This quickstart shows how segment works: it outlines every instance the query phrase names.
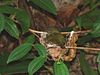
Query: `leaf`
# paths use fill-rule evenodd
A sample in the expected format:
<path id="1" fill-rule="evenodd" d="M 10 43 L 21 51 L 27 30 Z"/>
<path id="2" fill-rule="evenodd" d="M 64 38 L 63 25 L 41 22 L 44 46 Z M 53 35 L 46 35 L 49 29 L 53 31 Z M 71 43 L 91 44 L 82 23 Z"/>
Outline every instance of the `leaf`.
<path id="1" fill-rule="evenodd" d="M 7 65 L 7 63 L 6 63 L 8 58 L 10 54 L 11 53 L 6 52 L 8 53 L 4 52 L 0 54 L 0 65 Z M 26 54 L 22 59 L 21 57 L 20 61 L 32 60 L 34 57 L 35 56 L 31 53 Z M 11 64 L 11 63 L 10 62 L 10 64 Z"/>
<path id="2" fill-rule="evenodd" d="M 64 63 L 60 61 L 61 62 L 55 62 L 54 65 L 54 75 L 69 75 L 69 72 L 67 67 Z"/>
<path id="3" fill-rule="evenodd" d="M 98 54 L 97 60 L 98 66 L 98 70 L 100 74 L 100 51 Z"/>
<path id="4" fill-rule="evenodd" d="M 0 65 L 6 65 L 7 63 L 6 62 L 9 55 L 9 53 L 5 53 L 7 52 L 3 53 L 0 53 Z"/>
<path id="5" fill-rule="evenodd" d="M 79 27 L 81 28 L 82 27 L 81 24 L 82 24 L 82 20 L 81 19 L 83 18 L 79 17 L 75 19 L 77 20 L 76 21 Z"/>
<path id="6" fill-rule="evenodd" d="M 19 37 L 19 33 L 18 28 L 17 28 L 15 23 L 9 18 L 6 18 L 6 24 L 5 29 L 11 36 L 16 38 L 17 40 Z"/>
<path id="7" fill-rule="evenodd" d="M 42 44 L 38 44 L 38 43 L 34 45 L 34 48 L 39 52 L 37 53 L 41 56 L 47 56 L 47 50 Z"/>
<path id="8" fill-rule="evenodd" d="M 7 4 L 11 4 L 12 1 L 13 3 L 13 0 L 2 0 L 3 3 L 7 5 Z"/>
<path id="9" fill-rule="evenodd" d="M 92 29 L 96 22 L 97 23 L 99 20 L 100 22 L 100 10 L 99 9 L 95 9 L 85 14 L 78 17 L 77 16 L 76 22 L 77 22 L 79 27 L 87 29 Z"/>
<path id="10" fill-rule="evenodd" d="M 22 59 L 21 57 L 20 61 L 28 60 L 32 60 L 35 56 L 34 57 L 33 53 L 30 53 L 26 54 Z"/>
<path id="11" fill-rule="evenodd" d="M 0 13 L 10 14 L 14 14 L 16 11 L 17 10 L 13 7 L 5 5 L 1 5 L 0 8 Z"/>
<path id="12" fill-rule="evenodd" d="M 28 67 L 28 71 L 29 75 L 33 75 L 36 71 L 40 69 L 44 63 L 46 59 L 45 57 L 41 56 L 36 58 L 32 61 L 31 62 Z"/>
<path id="13" fill-rule="evenodd" d="M 0 14 L 0 34 L 4 28 L 5 22 L 5 18 L 3 14 Z"/>
<path id="14" fill-rule="evenodd" d="M 84 74 L 85 75 L 98 75 L 98 73 L 92 69 L 86 61 L 85 58 L 85 53 L 81 51 L 80 58 L 80 66 Z"/>
<path id="15" fill-rule="evenodd" d="M 32 44 L 26 43 L 24 44 L 23 44 L 15 48 L 11 53 L 8 58 L 7 63 L 9 63 L 16 60 L 20 59 L 26 55 L 31 49 L 32 48 Z"/>
<path id="16" fill-rule="evenodd" d="M 97 7 L 97 2 L 98 4 L 99 0 L 98 1 L 94 0 L 96 1 L 92 0 L 84 0 L 84 6 L 89 5 L 90 8 L 93 9 Z"/>
<path id="17" fill-rule="evenodd" d="M 100 74 L 100 61 L 98 64 L 98 70 Z"/>
<path id="18" fill-rule="evenodd" d="M 100 52 L 98 53 L 97 62 L 100 63 Z"/>
<path id="19" fill-rule="evenodd" d="M 29 0 L 31 1 L 38 6 L 43 9 L 55 15 L 56 15 L 56 8 L 51 0 Z"/>
<path id="20" fill-rule="evenodd" d="M 88 5 L 89 3 L 89 5 L 93 3 L 93 0 L 84 0 L 84 5 Z"/>
<path id="21" fill-rule="evenodd" d="M 31 43 L 31 44 L 35 42 L 35 36 L 33 35 L 31 35 L 26 38 L 24 43 Z"/>
<path id="22" fill-rule="evenodd" d="M 11 7 L 12 6 L 2 5 L 4 6 L 0 6 L 0 13 L 13 14 L 15 14 L 17 20 L 21 22 L 21 25 L 23 33 L 27 32 L 30 26 L 30 19 L 28 13 L 24 10 Z"/>
<path id="23" fill-rule="evenodd" d="M 86 44 L 86 43 L 91 41 L 93 38 L 91 35 L 92 34 L 88 34 L 78 39 L 77 43 L 78 45 L 82 45 Z"/>
<path id="24" fill-rule="evenodd" d="M 27 32 L 30 26 L 30 19 L 28 14 L 25 10 L 19 9 L 17 9 L 16 15 L 16 19 L 21 22 L 21 26 L 23 33 Z"/>
<path id="25" fill-rule="evenodd" d="M 29 60 L 25 61 L 27 60 L 23 61 L 12 64 L 6 65 L 8 64 L 4 65 L 0 65 L 0 72 L 2 75 L 6 73 L 14 74 L 17 73 L 27 73 L 27 71 L 28 65 L 31 60 Z"/>
<path id="26" fill-rule="evenodd" d="M 98 23 L 94 23 L 96 24 L 94 25 L 92 30 L 93 30 L 91 33 L 93 37 L 100 37 L 100 22 L 96 22 Z"/>
<path id="27" fill-rule="evenodd" d="M 29 71 L 27 70 L 29 63 L 30 63 L 34 56 L 33 54 L 30 54 L 32 53 L 25 55 L 22 59 L 21 58 L 19 62 L 7 64 L 6 62 L 10 53 L 2 52 L 4 53 L 0 53 L 0 71 L 1 75 L 6 74 L 4 73 L 8 74 L 7 73 L 13 74 L 18 73 L 26 73 Z"/>

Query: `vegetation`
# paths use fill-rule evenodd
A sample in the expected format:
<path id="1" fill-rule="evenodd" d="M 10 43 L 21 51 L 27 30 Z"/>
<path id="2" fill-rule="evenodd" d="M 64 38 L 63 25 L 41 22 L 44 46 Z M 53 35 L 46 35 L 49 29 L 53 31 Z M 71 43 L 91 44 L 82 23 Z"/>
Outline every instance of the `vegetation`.
<path id="1" fill-rule="evenodd" d="M 0 73 L 1 75 L 5 74 L 10 75 L 8 74 L 25 73 L 29 75 L 39 75 L 43 71 L 47 72 L 47 75 L 70 75 L 69 69 L 71 65 L 69 65 L 73 62 L 77 64 L 78 62 L 74 62 L 76 56 L 79 55 L 79 62 L 81 69 L 84 75 L 99 75 L 100 73 L 100 48 L 93 48 L 90 45 L 86 46 L 86 44 L 91 44 L 92 40 L 93 40 L 98 43 L 100 43 L 100 1 L 98 0 L 84 0 L 82 4 L 80 2 L 80 5 L 74 8 L 74 6 L 71 6 L 70 10 L 73 9 L 70 12 L 67 8 L 66 11 L 63 11 L 68 14 L 62 13 L 63 10 L 57 12 L 57 9 L 51 0 L 2 0 L 0 4 L 0 39 L 1 37 L 6 35 L 9 41 L 9 37 L 11 41 L 6 46 L 8 50 L 9 48 L 9 44 L 13 43 L 13 46 L 10 47 L 10 52 L 6 50 L 2 50 L 5 48 L 3 47 L 2 49 L 2 40 L 0 40 L 0 67 Z M 43 17 L 47 17 L 46 22 L 48 18 L 49 19 L 50 25 L 48 25 L 48 29 L 47 27 L 42 25 L 45 28 L 41 28 L 41 26 L 41 25 L 37 25 L 37 28 L 34 24 L 35 21 L 33 15 L 33 9 L 31 8 L 35 8 L 35 11 L 47 15 Z M 94 51 L 96 51 L 97 62 L 98 68 L 96 71 L 89 66 L 85 59 L 85 54 L 87 53 L 86 48 L 89 52 Z M 74 26 L 67 26 L 74 20 L 75 23 Z M 57 22 L 55 26 L 50 26 L 51 24 L 55 24 L 55 22 Z M 84 12 L 86 13 L 81 13 L 86 9 L 87 9 L 89 10 Z M 78 14 L 74 13 L 70 14 L 67 13 L 75 12 L 74 11 Z M 75 14 L 76 18 L 72 15 Z M 70 23 L 66 22 L 70 20 Z M 77 11 L 76 9 L 81 9 Z M 41 29 L 38 29 L 39 26 L 40 28 Z M 87 48 L 90 46 L 91 48 Z M 39 17 L 39 16 L 40 15 L 36 16 Z M 39 23 L 42 24 L 42 23 L 43 22 Z M 45 30 L 39 30 L 43 29 Z M 60 12 L 61 14 L 59 15 Z"/>

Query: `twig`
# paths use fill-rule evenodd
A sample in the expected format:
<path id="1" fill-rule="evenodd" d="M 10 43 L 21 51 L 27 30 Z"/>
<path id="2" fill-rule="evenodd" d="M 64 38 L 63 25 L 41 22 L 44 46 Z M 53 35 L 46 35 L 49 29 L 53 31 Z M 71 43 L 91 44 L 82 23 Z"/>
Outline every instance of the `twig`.
<path id="1" fill-rule="evenodd" d="M 37 33 L 41 34 L 44 33 L 48 33 L 46 32 L 40 31 L 29 29 L 29 31 L 33 33 Z M 77 31 L 73 33 L 75 33 L 79 34 L 86 33 L 90 32 L 90 30 L 85 30 L 87 31 Z M 72 32 L 61 32 L 62 35 L 70 34 Z"/>
<path id="2" fill-rule="evenodd" d="M 38 31 L 30 29 L 28 30 L 33 33 L 37 33 L 41 34 L 44 33 L 48 33 L 46 32 Z"/>
<path id="3" fill-rule="evenodd" d="M 67 48 L 71 48 L 78 49 L 91 50 L 100 51 L 100 48 L 92 48 L 80 47 L 65 47 Z M 48 33 L 46 32 L 33 30 L 31 29 L 28 30 L 33 33 L 37 33 L 41 34 L 44 33 Z M 78 34 L 81 33 L 87 33 L 91 31 L 89 30 L 85 31 L 81 31 L 73 32 Z M 61 34 L 68 34 L 72 32 L 70 32 L 61 32 Z"/>
<path id="4" fill-rule="evenodd" d="M 88 30 L 84 31 L 79 31 L 73 32 L 77 34 L 82 34 L 90 32 L 92 30 Z M 61 34 L 66 35 L 66 34 L 70 34 L 72 32 L 61 32 Z"/>
<path id="5" fill-rule="evenodd" d="M 53 72 L 52 68 L 51 68 L 47 66 L 44 67 L 52 74 L 53 74 Z"/>
<path id="6" fill-rule="evenodd" d="M 71 48 L 78 49 L 89 50 L 100 51 L 100 48 L 92 48 L 80 47 L 66 47 L 66 49 L 69 48 L 70 49 Z"/>

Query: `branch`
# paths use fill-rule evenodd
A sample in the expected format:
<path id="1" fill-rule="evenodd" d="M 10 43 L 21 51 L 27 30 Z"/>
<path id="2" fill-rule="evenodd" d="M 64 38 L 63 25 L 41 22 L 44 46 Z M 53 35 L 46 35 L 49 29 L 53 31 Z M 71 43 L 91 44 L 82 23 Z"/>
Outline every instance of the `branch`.
<path id="1" fill-rule="evenodd" d="M 29 29 L 30 32 L 35 33 L 41 34 L 44 33 L 48 33 L 46 32 L 40 31 Z M 85 30 L 87 31 L 77 31 L 73 33 L 81 34 L 84 33 L 82 34 L 90 32 L 90 30 Z M 72 32 L 61 32 L 62 35 L 70 34 Z"/>
<path id="2" fill-rule="evenodd" d="M 46 32 L 38 31 L 30 29 L 29 30 L 30 32 L 35 33 L 41 34 L 44 33 L 48 33 Z"/>
<path id="3" fill-rule="evenodd" d="M 100 48 L 92 48 L 80 47 L 66 47 L 66 49 L 70 48 L 69 49 L 71 48 L 84 50 L 89 50 L 100 51 Z M 34 33 L 43 34 L 41 33 L 46 33 L 48 32 L 38 31 L 30 29 L 29 29 L 30 32 Z M 87 33 L 91 31 L 89 30 L 85 31 L 79 31 L 73 32 L 79 34 L 83 33 Z M 63 35 L 71 33 L 72 32 L 61 32 L 62 35 L 63 33 Z M 64 50 L 65 50 L 65 49 L 64 48 Z"/>
<path id="4" fill-rule="evenodd" d="M 88 50 L 100 51 L 100 48 L 93 48 L 81 47 L 66 47 L 67 50 L 67 48 L 71 49 L 69 48 L 77 49 Z"/>
<path id="5" fill-rule="evenodd" d="M 87 30 L 85 31 L 79 31 L 73 32 L 77 34 L 82 34 L 86 33 L 91 32 L 91 30 Z M 66 34 L 70 34 L 72 32 L 61 32 L 61 34 L 66 35 Z"/>

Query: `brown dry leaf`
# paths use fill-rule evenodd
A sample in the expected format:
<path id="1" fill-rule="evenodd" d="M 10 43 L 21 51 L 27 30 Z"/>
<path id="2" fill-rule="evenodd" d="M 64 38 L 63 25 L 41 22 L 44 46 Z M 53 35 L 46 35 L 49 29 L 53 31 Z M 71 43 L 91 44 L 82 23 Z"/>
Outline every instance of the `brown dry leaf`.
<path id="1" fill-rule="evenodd" d="M 57 11 L 58 15 L 57 13 L 57 18 L 58 22 L 59 22 L 64 26 L 62 27 L 67 27 L 67 25 L 68 25 L 74 20 L 77 15 L 78 15 L 79 11 L 77 7 L 71 4 L 63 6 Z"/>
<path id="2" fill-rule="evenodd" d="M 45 31 L 47 28 L 55 26 L 56 22 L 56 20 L 52 17 L 48 15 L 44 14 L 40 13 L 42 12 L 36 11 L 38 12 L 34 12 L 33 17 L 34 17 L 33 21 L 34 19 L 34 25 L 32 25 L 32 28 L 35 28 L 37 30 Z"/>
<path id="3" fill-rule="evenodd" d="M 66 45 L 70 47 L 76 47 L 78 45 L 74 42 L 76 42 L 78 38 L 78 35 L 74 33 L 73 34 L 68 40 L 67 44 Z M 76 49 L 71 48 L 70 50 L 69 48 L 69 52 L 67 56 L 65 54 L 64 56 L 64 60 L 67 61 L 71 61 L 75 58 L 76 54 Z"/>
<path id="4" fill-rule="evenodd" d="M 61 30 L 61 29 L 65 29 L 75 18 L 78 14 L 79 12 L 78 5 L 80 4 L 74 5 L 76 4 L 69 4 L 65 3 L 67 4 L 60 4 L 63 5 L 58 8 L 57 9 L 57 15 L 54 16 L 45 12 L 44 13 L 46 14 L 44 14 L 39 11 L 33 10 L 36 11 L 32 13 L 35 13 L 33 15 L 34 19 L 34 23 L 33 28 L 34 26 L 36 30 L 47 30 L 45 29 L 53 26 Z"/>

